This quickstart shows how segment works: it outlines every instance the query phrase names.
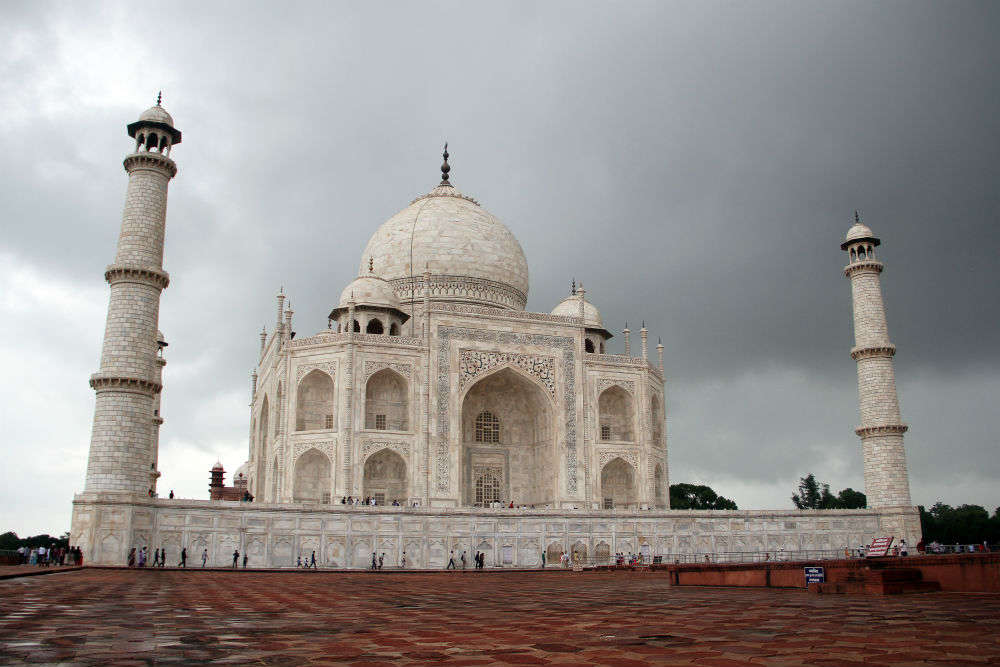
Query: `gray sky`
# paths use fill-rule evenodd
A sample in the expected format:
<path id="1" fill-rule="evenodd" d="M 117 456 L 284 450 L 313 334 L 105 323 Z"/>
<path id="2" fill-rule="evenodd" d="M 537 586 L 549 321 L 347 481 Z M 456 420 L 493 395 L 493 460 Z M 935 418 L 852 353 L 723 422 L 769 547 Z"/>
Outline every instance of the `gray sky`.
<path id="1" fill-rule="evenodd" d="M 68 529 L 72 494 L 82 489 L 94 399 L 86 379 L 97 370 L 108 294 L 102 270 L 113 258 L 127 181 L 120 162 L 132 146 L 123 127 L 153 102 L 159 88 L 185 139 L 172 154 L 181 168 L 170 189 L 165 266 L 173 278 L 163 297 L 160 324 L 168 339 L 161 439 L 161 492 L 206 498 L 208 470 L 219 456 L 230 472 L 247 458 L 249 379 L 262 323 L 273 327 L 274 293 L 284 284 L 301 336 L 325 328 L 325 316 L 356 271 L 364 244 L 380 223 L 437 183 L 441 142 L 450 141 L 453 183 L 505 222 L 522 243 L 531 269 L 530 310 L 549 311 L 577 277 L 614 332 L 643 320 L 666 347 L 671 482 L 706 482 L 744 508 L 787 508 L 798 477 L 812 471 L 835 488 L 863 489 L 849 296 L 839 244 L 856 207 L 882 240 L 883 286 L 893 341 L 914 502 L 1000 504 L 995 414 L 1000 385 L 998 175 L 1000 160 L 1000 7 L 996 3 L 842 2 L 792 3 L 259 3 L 171 3 L 171 12 L 145 14 L 132 3 L 119 5 L 4 3 L 0 11 L 6 44 L 0 55 L 0 358 L 8 378 L 0 387 L 4 465 L 0 473 L 0 530 L 59 533 Z"/>

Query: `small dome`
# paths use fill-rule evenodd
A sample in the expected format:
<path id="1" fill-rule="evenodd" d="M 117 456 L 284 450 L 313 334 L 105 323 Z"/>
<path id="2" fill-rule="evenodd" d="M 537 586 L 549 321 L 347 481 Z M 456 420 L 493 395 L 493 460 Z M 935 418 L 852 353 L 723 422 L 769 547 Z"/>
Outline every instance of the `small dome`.
<path id="1" fill-rule="evenodd" d="M 223 467 L 220 461 L 217 461 L 213 467 L 212 466 L 212 471 L 222 471 Z"/>
<path id="2" fill-rule="evenodd" d="M 863 238 L 873 238 L 874 234 L 870 228 L 862 223 L 856 222 L 848 231 L 845 240 L 848 242 Z"/>
<path id="3" fill-rule="evenodd" d="M 151 107 L 142 113 L 139 118 L 139 121 L 146 121 L 163 123 L 173 127 L 174 123 L 171 115 L 161 106 L 158 104 Z"/>
<path id="4" fill-rule="evenodd" d="M 579 317 L 579 307 L 581 295 L 575 294 L 567 297 L 550 312 L 554 315 L 572 317 Z M 587 328 L 603 329 L 603 323 L 599 310 L 592 304 L 584 299 L 584 321 Z"/>
<path id="5" fill-rule="evenodd" d="M 375 275 L 359 276 L 342 291 L 339 304 L 342 308 L 347 307 L 349 300 L 353 300 L 357 305 L 382 307 L 386 308 L 399 309 L 400 301 L 389 282 Z"/>

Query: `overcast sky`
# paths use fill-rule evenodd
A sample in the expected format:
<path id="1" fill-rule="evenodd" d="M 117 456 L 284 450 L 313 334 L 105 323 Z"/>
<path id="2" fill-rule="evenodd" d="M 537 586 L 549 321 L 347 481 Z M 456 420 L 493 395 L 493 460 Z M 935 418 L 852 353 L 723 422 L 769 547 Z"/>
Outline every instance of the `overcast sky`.
<path id="1" fill-rule="evenodd" d="M 438 183 L 441 143 L 450 141 L 453 183 L 506 223 L 523 245 L 532 272 L 528 309 L 547 312 L 568 293 L 571 277 L 583 281 L 620 351 L 625 320 L 635 332 L 641 320 L 665 344 L 670 481 L 707 483 L 745 508 L 788 508 L 797 479 L 810 471 L 839 488 L 863 489 L 849 287 L 839 246 L 856 207 L 882 241 L 883 284 L 896 367 L 914 504 L 1000 504 L 996 411 L 1000 389 L 998 214 L 1000 210 L 1000 4 L 962 2 L 795 3 L 171 3 L 169 12 L 134 4 L 3 2 L 4 47 L 0 52 L 0 357 L 7 380 L 0 385 L 0 531 L 61 533 L 69 528 L 72 493 L 82 491 L 94 401 L 87 379 L 98 367 L 108 293 L 102 270 L 113 259 L 127 180 L 120 163 L 132 146 L 124 127 L 152 104 L 159 89 L 184 138 L 173 154 L 180 171 L 170 187 L 165 265 L 173 280 L 161 299 L 160 327 L 168 338 L 160 456 L 160 493 L 207 498 L 208 470 L 218 457 L 231 472 L 247 458 L 249 381 L 263 324 L 272 328 L 277 287 L 290 294 L 299 336 L 317 332 L 357 267 L 367 239 L 384 220 Z"/>

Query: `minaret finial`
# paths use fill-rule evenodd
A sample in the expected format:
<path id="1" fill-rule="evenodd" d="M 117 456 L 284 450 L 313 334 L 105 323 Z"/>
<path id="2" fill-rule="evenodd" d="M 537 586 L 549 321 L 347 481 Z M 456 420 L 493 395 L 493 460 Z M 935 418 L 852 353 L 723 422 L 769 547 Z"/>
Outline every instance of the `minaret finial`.
<path id="1" fill-rule="evenodd" d="M 860 224 L 860 218 L 858 210 L 856 209 L 854 213 L 855 223 L 856 224 Z"/>
<path id="2" fill-rule="evenodd" d="M 576 282 L 575 277 L 573 277 L 571 285 L 571 295 L 575 295 L 577 290 L 576 289 Z"/>
<path id="3" fill-rule="evenodd" d="M 442 180 L 440 185 L 450 185 L 449 178 L 449 173 L 451 168 L 448 162 L 449 154 L 447 140 L 444 145 L 443 156 L 443 163 L 441 166 Z"/>
<path id="4" fill-rule="evenodd" d="M 161 106 L 162 96 L 162 91 L 158 91 L 158 94 L 156 102 L 156 106 Z"/>

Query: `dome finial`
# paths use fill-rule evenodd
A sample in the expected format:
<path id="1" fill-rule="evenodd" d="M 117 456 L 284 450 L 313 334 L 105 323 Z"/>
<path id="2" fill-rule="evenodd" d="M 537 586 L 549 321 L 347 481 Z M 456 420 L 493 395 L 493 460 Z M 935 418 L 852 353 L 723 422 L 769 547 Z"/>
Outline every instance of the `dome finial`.
<path id="1" fill-rule="evenodd" d="M 447 140 L 444 145 L 443 156 L 444 161 L 441 166 L 442 180 L 440 185 L 450 185 L 449 178 L 450 166 L 448 163 L 449 154 Z"/>
<path id="2" fill-rule="evenodd" d="M 855 223 L 856 224 L 860 224 L 860 218 L 858 210 L 856 209 L 854 213 Z"/>
<path id="3" fill-rule="evenodd" d="M 373 264 L 373 257 L 370 256 L 369 259 L 369 272 L 373 272 L 374 271 Z"/>
<path id="4" fill-rule="evenodd" d="M 158 91 L 158 94 L 156 102 L 156 106 L 161 106 L 162 96 L 162 91 Z"/>
<path id="5" fill-rule="evenodd" d="M 571 285 L 571 295 L 575 295 L 576 293 L 576 282 L 575 277 L 573 277 Z"/>

